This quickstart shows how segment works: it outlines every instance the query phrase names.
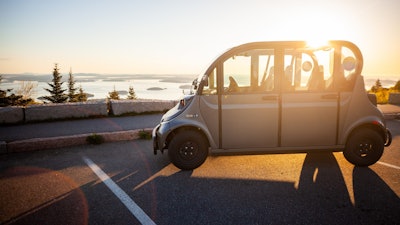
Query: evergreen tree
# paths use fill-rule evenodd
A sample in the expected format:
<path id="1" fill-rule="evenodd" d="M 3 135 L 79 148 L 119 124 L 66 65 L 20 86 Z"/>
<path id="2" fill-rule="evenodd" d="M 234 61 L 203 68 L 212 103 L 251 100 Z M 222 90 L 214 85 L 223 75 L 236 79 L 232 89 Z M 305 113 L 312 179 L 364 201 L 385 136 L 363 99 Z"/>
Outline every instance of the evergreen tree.
<path id="1" fill-rule="evenodd" d="M 78 102 L 82 102 L 87 101 L 87 94 L 85 93 L 84 92 L 81 85 L 80 85 L 79 89 L 79 93 L 76 95 L 76 99 Z"/>
<path id="2" fill-rule="evenodd" d="M 394 91 L 400 92 L 400 79 L 399 82 L 398 80 L 393 88 Z"/>
<path id="3" fill-rule="evenodd" d="M 371 87 L 371 92 L 377 92 L 382 89 L 382 85 L 380 79 L 377 79 L 374 86 Z"/>
<path id="4" fill-rule="evenodd" d="M 48 83 L 48 84 L 51 88 L 52 89 L 45 88 L 45 90 L 49 92 L 52 95 L 48 96 L 44 96 L 43 98 L 53 103 L 63 103 L 67 101 L 68 97 L 69 96 L 63 93 L 67 90 L 66 89 L 62 89 L 62 86 L 63 82 L 61 82 L 62 77 L 58 70 L 58 65 L 56 62 L 53 72 L 53 83 Z"/>
<path id="5" fill-rule="evenodd" d="M 114 85 L 114 89 L 111 93 L 110 91 L 109 94 L 108 99 L 119 100 L 120 99 L 119 94 L 116 90 Z"/>
<path id="6" fill-rule="evenodd" d="M 126 98 L 132 100 L 137 99 L 137 97 L 133 87 L 131 86 L 129 86 L 128 97 Z"/>
<path id="7" fill-rule="evenodd" d="M 77 94 L 75 93 L 77 89 L 76 87 L 75 89 L 75 82 L 74 78 L 72 74 L 72 70 L 70 69 L 68 81 L 68 94 L 69 102 L 74 102 L 78 101 L 77 98 Z"/>

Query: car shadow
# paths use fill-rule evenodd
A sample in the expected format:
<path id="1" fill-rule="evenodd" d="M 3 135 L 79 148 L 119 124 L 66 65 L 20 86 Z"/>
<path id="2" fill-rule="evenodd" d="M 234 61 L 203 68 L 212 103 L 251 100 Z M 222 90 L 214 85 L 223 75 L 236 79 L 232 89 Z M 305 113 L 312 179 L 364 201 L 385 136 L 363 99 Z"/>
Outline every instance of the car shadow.
<path id="1" fill-rule="evenodd" d="M 307 153 L 302 165 L 298 181 L 254 179 L 237 178 L 205 177 L 196 176 L 192 171 L 180 171 L 171 164 L 166 154 L 156 159 L 153 155 L 149 143 L 138 141 L 110 151 L 107 144 L 85 151 L 84 154 L 95 161 L 157 224 L 400 224 L 400 199 L 379 175 L 370 168 L 353 167 L 351 172 L 343 176 L 342 171 L 333 153 Z M 106 213 L 101 210 L 103 205 L 112 204 L 121 204 L 111 194 L 105 185 L 94 177 L 87 183 L 78 187 L 78 184 L 72 183 L 77 187 L 71 192 L 63 193 L 50 202 L 31 208 L 11 219 L 17 222 L 45 220 L 49 212 L 62 212 L 66 215 L 68 207 L 75 209 L 77 204 L 80 211 L 74 215 L 72 210 L 70 219 L 80 219 L 89 215 L 89 223 L 93 223 L 93 213 L 97 214 L 95 219 L 104 223 L 115 223 L 119 217 L 118 224 L 130 224 L 135 223 L 121 216 L 127 214 L 123 207 L 107 208 Z M 71 164 L 81 166 L 83 162 L 79 154 L 69 154 L 54 158 L 40 153 L 41 158 L 50 162 L 47 167 L 57 171 L 71 166 L 70 161 L 77 161 Z M 50 172 L 46 170 L 23 170 L 26 172 L 4 173 L 2 179 L 9 178 L 21 178 L 32 173 L 42 175 Z M 211 169 L 220 170 L 236 169 L 213 164 Z M 37 164 L 29 157 L 21 159 L 24 165 L 32 160 L 32 166 Z M 14 163 L 9 162 L 0 167 L 11 168 Z M 51 217 L 56 221 L 63 220 L 61 217 Z M 47 193 L 37 192 L 45 197 Z M 110 157 L 115 163 L 109 163 Z M 51 176 L 50 181 L 55 182 Z M 352 169 L 346 166 L 346 170 Z M 119 155 L 124 157 L 114 157 Z M 240 169 L 236 172 L 241 173 Z"/>
<path id="2" fill-rule="evenodd" d="M 361 216 L 365 216 L 367 221 L 375 221 L 381 224 L 400 224 L 400 199 L 384 181 L 374 171 L 367 167 L 355 167 L 353 171 L 353 184 L 355 203 L 355 207 L 360 215 Z"/>
<path id="3" fill-rule="evenodd" d="M 398 224 L 400 220 L 400 199 L 381 178 L 369 168 L 354 168 L 353 174 L 354 198 L 355 202 L 353 203 L 338 163 L 332 153 L 308 153 L 303 165 L 298 186 L 292 182 L 265 180 L 230 179 L 193 177 L 192 171 L 181 171 L 169 176 L 159 176 L 152 181 L 158 204 L 153 205 L 152 217 L 157 224 Z M 146 196 L 146 188 L 141 188 L 135 191 L 137 195 Z"/>

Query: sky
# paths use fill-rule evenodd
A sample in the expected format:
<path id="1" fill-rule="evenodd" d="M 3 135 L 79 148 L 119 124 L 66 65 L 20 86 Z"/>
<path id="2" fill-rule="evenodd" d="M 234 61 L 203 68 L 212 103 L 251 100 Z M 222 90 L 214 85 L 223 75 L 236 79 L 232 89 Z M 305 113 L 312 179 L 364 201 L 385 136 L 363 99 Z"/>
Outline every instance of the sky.
<path id="1" fill-rule="evenodd" d="M 400 74 L 400 1 L 396 0 L 280 0 L 276 1 L 254 0 L 150 0 L 146 1 L 122 0 L 0 0 L 0 74 L 34 73 L 41 74 L 50 74 L 54 67 L 54 63 L 58 63 L 61 73 L 68 73 L 71 67 L 74 73 L 127 74 L 197 74 L 203 71 L 214 58 L 229 48 L 241 44 L 254 41 L 305 40 L 317 41 L 338 39 L 351 41 L 359 46 L 364 56 L 364 74 L 387 75 Z"/>

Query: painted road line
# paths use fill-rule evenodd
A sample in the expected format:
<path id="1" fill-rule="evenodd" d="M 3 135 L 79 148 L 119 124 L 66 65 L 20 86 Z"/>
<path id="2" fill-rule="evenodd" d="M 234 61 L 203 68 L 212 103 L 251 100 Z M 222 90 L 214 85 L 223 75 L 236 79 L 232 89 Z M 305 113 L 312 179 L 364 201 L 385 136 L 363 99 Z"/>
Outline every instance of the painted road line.
<path id="1" fill-rule="evenodd" d="M 400 170 L 400 167 L 398 166 L 393 165 L 386 163 L 378 161 L 377 163 L 385 166 L 393 168 L 398 169 Z"/>
<path id="2" fill-rule="evenodd" d="M 100 179 L 120 200 L 128 209 L 140 222 L 141 224 L 148 225 L 155 225 L 155 222 L 134 202 L 116 183 L 112 181 L 112 179 L 95 164 L 92 160 L 87 157 L 83 156 L 83 159 L 85 162 Z"/>

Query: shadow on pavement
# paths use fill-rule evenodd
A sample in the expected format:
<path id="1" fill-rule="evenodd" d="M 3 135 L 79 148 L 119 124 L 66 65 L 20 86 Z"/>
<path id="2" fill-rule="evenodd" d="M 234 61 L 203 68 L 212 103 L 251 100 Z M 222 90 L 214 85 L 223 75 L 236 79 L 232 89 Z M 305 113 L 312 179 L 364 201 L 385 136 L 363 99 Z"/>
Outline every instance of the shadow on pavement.
<path id="1" fill-rule="evenodd" d="M 353 190 L 348 190 L 341 170 L 333 153 L 308 153 L 303 163 L 298 184 L 287 181 L 244 179 L 195 177 L 192 171 L 180 171 L 173 167 L 172 173 L 163 173 L 164 168 L 171 166 L 167 157 L 154 158 L 150 150 L 150 143 L 143 141 L 126 144 L 112 151 L 108 149 L 111 145 L 93 146 L 91 151 L 87 149 L 84 154 L 91 158 L 106 171 L 115 182 L 158 224 L 358 224 L 400 224 L 400 199 L 386 183 L 371 168 L 353 168 L 352 181 Z M 66 175 L 52 172 L 50 176 L 43 176 L 43 182 L 36 182 L 38 193 L 43 194 L 42 199 L 54 199 L 43 205 L 33 204 L 23 208 L 23 214 L 16 213 L 12 220 L 3 218 L 1 222 L 20 224 L 35 221 L 45 224 L 44 219 L 49 212 L 55 213 L 50 217 L 60 224 L 69 222 L 58 215 L 68 212 L 72 215 L 69 219 L 76 222 L 88 215 L 89 223 L 102 222 L 106 224 L 131 224 L 135 222 L 133 218 L 121 204 L 101 182 L 93 176 L 89 169 L 85 169 L 90 177 L 89 182 L 80 185 L 74 182 L 57 182 L 57 179 L 70 179 Z M 52 170 L 84 166 L 79 154 L 68 153 L 55 157 L 43 155 L 32 164 L 44 161 L 54 160 L 46 166 Z M 29 190 L 35 187 L 27 187 L 22 181 L 23 176 L 31 175 L 27 172 L 4 173 L 3 169 L 0 179 L 5 184 L 8 179 L 21 179 L 20 186 Z M 36 175 L 45 175 L 48 170 L 32 173 Z M 79 211 L 68 211 L 68 206 L 73 206 Z M 9 196 L 10 205 L 16 197 Z M 50 183 L 46 192 L 43 185 Z M 62 185 L 60 189 L 55 189 L 55 184 Z M 27 163 L 31 161 L 29 157 L 22 162 Z M 354 192 L 354 201 L 350 198 Z M 76 160 L 72 165 L 68 162 Z M 55 193 L 49 192 L 59 190 Z"/>
<path id="2" fill-rule="evenodd" d="M 303 165 L 298 190 L 293 183 L 289 182 L 234 179 L 194 178 L 191 171 L 181 171 L 167 177 L 159 177 L 151 181 L 156 185 L 157 206 L 151 211 L 156 212 L 153 219 L 160 224 L 398 224 L 400 220 L 400 201 L 397 196 L 378 175 L 368 168 L 354 168 L 353 177 L 355 204 L 352 203 L 342 174 L 338 164 L 332 153 L 313 153 L 307 155 Z M 146 191 L 145 187 L 137 193 L 139 195 Z"/>

